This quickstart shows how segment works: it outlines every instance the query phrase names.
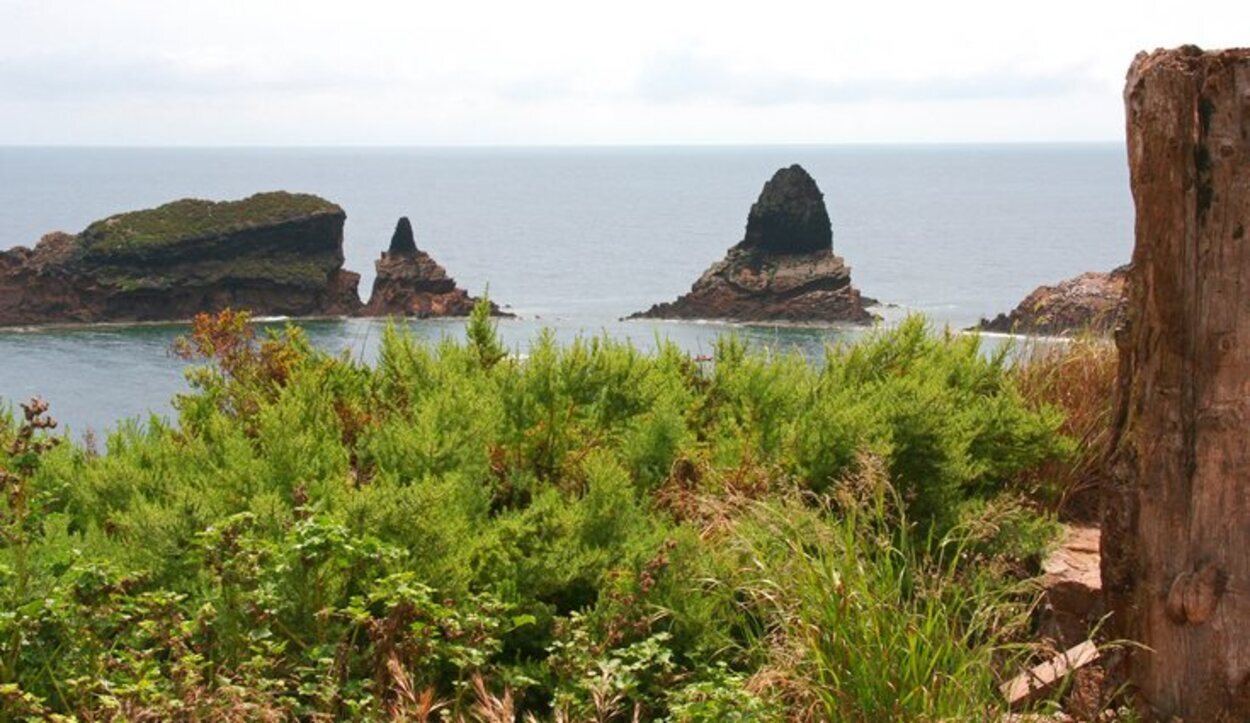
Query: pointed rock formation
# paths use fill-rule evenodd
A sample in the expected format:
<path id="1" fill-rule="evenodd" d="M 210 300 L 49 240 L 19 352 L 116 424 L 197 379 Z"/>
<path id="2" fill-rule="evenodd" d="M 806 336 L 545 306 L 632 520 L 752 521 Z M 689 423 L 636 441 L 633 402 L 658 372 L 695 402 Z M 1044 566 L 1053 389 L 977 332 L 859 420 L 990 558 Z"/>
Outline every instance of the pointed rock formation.
<path id="1" fill-rule="evenodd" d="M 698 318 L 743 321 L 840 322 L 869 323 L 874 317 L 863 306 L 873 303 L 851 285 L 850 269 L 840 257 L 833 255 L 831 226 L 823 195 L 810 175 L 799 164 L 779 170 L 765 186 L 750 211 L 744 240 L 730 248 L 725 258 L 708 269 L 686 294 L 669 303 L 658 304 L 629 318 Z"/>
<path id="2" fill-rule="evenodd" d="M 411 223 L 407 217 L 400 217 L 392 237 L 388 251 L 389 256 L 416 256 L 418 252 Z"/>
<path id="3" fill-rule="evenodd" d="M 457 287 L 453 278 L 428 254 L 417 249 L 411 223 L 407 217 L 400 217 L 388 249 L 375 264 L 377 273 L 369 301 L 361 312 L 361 316 L 413 316 L 421 318 L 434 317 L 468 316 L 477 300 L 464 290 Z M 498 316 L 511 316 L 492 303 L 492 313 Z"/>
<path id="4" fill-rule="evenodd" d="M 1115 329 L 1121 317 L 1121 310 L 1129 266 L 1121 266 L 1110 272 L 1088 272 L 1051 286 L 1041 286 L 1029 294 L 1017 307 L 1007 314 L 1000 313 L 992 320 L 982 319 L 977 328 L 983 331 L 1023 334 L 1058 335 L 1086 332 L 1097 334 L 1108 334 Z"/>
<path id="5" fill-rule="evenodd" d="M 813 178 L 798 164 L 778 171 L 765 185 L 758 199 L 749 212 L 745 237 L 740 246 L 745 249 L 753 249 L 776 254 L 808 254 L 832 249 L 832 234 L 831 223 L 822 194 Z"/>

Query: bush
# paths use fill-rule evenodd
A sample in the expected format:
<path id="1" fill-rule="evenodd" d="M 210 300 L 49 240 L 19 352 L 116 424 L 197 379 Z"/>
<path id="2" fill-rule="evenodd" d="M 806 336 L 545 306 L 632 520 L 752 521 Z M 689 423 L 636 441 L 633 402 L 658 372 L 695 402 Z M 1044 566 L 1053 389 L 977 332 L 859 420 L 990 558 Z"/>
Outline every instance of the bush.
<path id="1" fill-rule="evenodd" d="M 432 716 L 441 710 L 456 719 L 512 714 L 575 719 L 759 720 L 971 716 L 992 706 L 994 657 L 1017 631 L 1016 605 L 1028 601 L 1017 585 L 1051 529 L 1002 491 L 1070 451 L 1062 415 L 1038 397 L 1025 398 L 1004 354 L 986 355 L 975 338 L 933 334 L 918 317 L 853 347 L 830 349 L 823 365 L 723 338 L 711 364 L 697 362 L 670 343 L 650 355 L 608 338 L 580 339 L 564 347 L 542 334 L 524 360 L 508 355 L 480 308 L 464 342 L 419 343 L 399 327 L 387 328 L 375 368 L 313 349 L 296 327 L 258 340 L 244 314 L 199 317 L 180 350 L 209 363 L 188 373 L 192 389 L 177 400 L 178 423 L 123 424 L 110 434 L 104 455 L 67 443 L 52 448 L 50 431 L 7 416 L 0 418 L 0 468 L 7 486 L 0 565 L 0 704 L 26 715 L 147 718 Z"/>

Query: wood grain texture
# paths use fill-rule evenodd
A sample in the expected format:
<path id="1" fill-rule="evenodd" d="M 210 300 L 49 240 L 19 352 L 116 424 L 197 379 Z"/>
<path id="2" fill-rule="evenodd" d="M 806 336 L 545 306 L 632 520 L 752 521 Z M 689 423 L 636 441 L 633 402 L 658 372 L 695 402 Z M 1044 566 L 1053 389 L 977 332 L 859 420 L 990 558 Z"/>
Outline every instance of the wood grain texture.
<path id="1" fill-rule="evenodd" d="M 1124 326 L 1119 332 L 1120 368 L 1112 481 L 1105 497 L 1102 575 L 1115 633 L 1149 647 L 1129 651 L 1123 671 L 1153 716 L 1191 721 L 1250 720 L 1250 427 L 1250 256 L 1247 251 L 1250 216 L 1250 49 L 1207 52 L 1188 46 L 1139 55 L 1130 67 L 1125 92 L 1129 162 L 1136 213 L 1136 237 Z"/>

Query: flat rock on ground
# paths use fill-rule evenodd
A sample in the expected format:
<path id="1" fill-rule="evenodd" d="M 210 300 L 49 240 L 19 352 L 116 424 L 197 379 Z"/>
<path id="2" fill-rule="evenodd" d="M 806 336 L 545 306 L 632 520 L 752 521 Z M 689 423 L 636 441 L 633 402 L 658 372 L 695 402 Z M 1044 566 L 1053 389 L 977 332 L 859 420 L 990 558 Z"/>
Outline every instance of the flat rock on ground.
<path id="1" fill-rule="evenodd" d="M 1060 544 L 1043 563 L 1043 585 L 1045 592 L 1041 614 L 1040 629 L 1042 635 L 1054 641 L 1059 649 L 1067 649 L 1087 639 L 1103 614 L 1100 562 L 1100 530 L 1095 526 L 1072 526 L 1067 528 Z"/>

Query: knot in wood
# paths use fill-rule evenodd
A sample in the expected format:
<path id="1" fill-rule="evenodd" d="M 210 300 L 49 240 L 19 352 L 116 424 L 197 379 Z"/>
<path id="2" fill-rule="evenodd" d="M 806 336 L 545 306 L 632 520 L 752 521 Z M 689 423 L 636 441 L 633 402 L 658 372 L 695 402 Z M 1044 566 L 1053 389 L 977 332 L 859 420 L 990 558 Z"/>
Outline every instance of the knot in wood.
<path id="1" fill-rule="evenodd" d="M 1201 625 L 1211 618 L 1226 587 L 1227 575 L 1214 564 L 1208 562 L 1201 565 L 1195 570 L 1189 570 L 1179 573 L 1170 586 L 1165 607 L 1165 613 L 1172 622 L 1178 625 L 1188 624 Z"/>

